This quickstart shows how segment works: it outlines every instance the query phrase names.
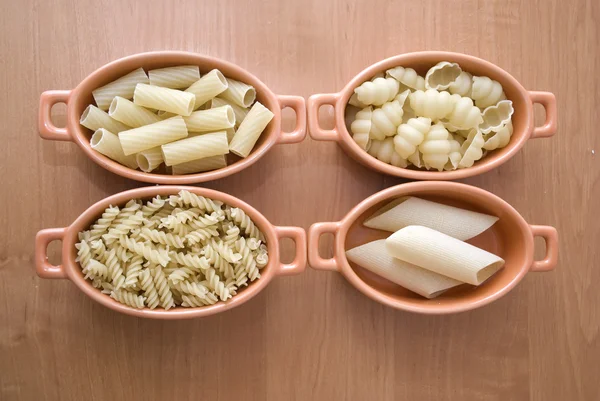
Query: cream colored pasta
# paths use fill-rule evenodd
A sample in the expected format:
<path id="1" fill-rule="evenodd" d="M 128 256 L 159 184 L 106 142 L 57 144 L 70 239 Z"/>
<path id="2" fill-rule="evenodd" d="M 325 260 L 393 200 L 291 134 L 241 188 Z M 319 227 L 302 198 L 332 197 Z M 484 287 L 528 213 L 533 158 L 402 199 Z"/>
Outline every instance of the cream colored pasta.
<path id="1" fill-rule="evenodd" d="M 125 154 L 128 155 L 136 153 L 187 137 L 188 133 L 185 123 L 182 117 L 178 116 L 172 118 L 130 130 L 119 133 L 119 138 Z"/>
<path id="2" fill-rule="evenodd" d="M 474 101 L 476 106 L 483 109 L 496 104 L 500 101 L 506 99 L 506 96 L 500 83 L 487 77 L 481 77 L 475 76 L 473 79 L 472 92 L 471 96 Z"/>
<path id="3" fill-rule="evenodd" d="M 188 66 L 179 66 L 156 69 L 148 71 L 149 81 L 150 85 L 164 87 L 174 89 L 183 89 L 188 87 L 200 79 L 200 72 L 198 66 L 186 65 Z"/>
<path id="4" fill-rule="evenodd" d="M 422 159 L 426 166 L 437 169 L 439 171 L 443 171 L 444 168 L 449 159 L 449 157 L 451 146 L 449 139 L 451 137 L 448 132 L 440 122 L 431 127 L 431 128 L 425 135 L 423 142 L 418 147 L 422 155 Z"/>
<path id="5" fill-rule="evenodd" d="M 453 279 L 475 285 L 480 285 L 504 265 L 503 259 L 491 253 L 432 229 L 421 226 L 408 226 L 392 234 L 386 241 L 386 248 L 391 255 L 399 259 Z"/>
<path id="6" fill-rule="evenodd" d="M 462 284 L 461 282 L 437 273 L 422 268 L 412 264 L 393 257 L 387 253 L 385 240 L 377 240 L 346 251 L 347 258 L 352 262 L 380 276 L 405 288 L 429 299 L 435 298 L 447 290 Z"/>
<path id="7" fill-rule="evenodd" d="M 490 136 L 486 139 L 482 149 L 488 150 L 492 150 L 505 147 L 510 141 L 513 131 L 513 126 L 511 120 L 507 124 L 495 132 L 492 132 Z"/>
<path id="8" fill-rule="evenodd" d="M 356 143 L 364 150 L 368 151 L 371 145 L 370 133 L 372 124 L 371 120 L 372 112 L 372 108 L 373 107 L 369 106 L 357 112 L 355 118 L 350 127 L 350 129 L 353 134 L 353 138 Z"/>
<path id="9" fill-rule="evenodd" d="M 514 111 L 512 101 L 508 100 L 503 100 L 494 105 L 490 106 L 485 109 L 482 114 L 482 119 L 483 121 L 478 128 L 484 136 L 485 135 L 493 131 L 497 131 L 502 127 L 509 123 L 510 123 Z"/>
<path id="10" fill-rule="evenodd" d="M 219 70 L 213 69 L 189 87 L 186 91 L 195 95 L 196 98 L 194 107 L 199 108 L 209 100 L 224 92 L 227 88 L 227 80 Z"/>
<path id="11" fill-rule="evenodd" d="M 478 131 L 474 129 L 469 136 L 469 138 L 465 141 L 461 147 L 461 153 L 463 153 L 463 157 L 459 163 L 459 168 L 471 167 L 474 163 L 476 161 L 482 158 L 483 152 L 484 140 L 482 134 Z"/>
<path id="12" fill-rule="evenodd" d="M 188 92 L 144 84 L 138 84 L 135 89 L 134 96 L 134 103 L 141 106 L 165 111 L 188 117 L 194 109 L 196 100 L 194 95 Z"/>
<path id="13" fill-rule="evenodd" d="M 217 96 L 224 99 L 237 105 L 244 108 L 249 108 L 253 104 L 256 99 L 256 90 L 250 85 L 232 79 L 226 78 L 228 88 Z"/>
<path id="14" fill-rule="evenodd" d="M 398 127 L 402 122 L 402 118 L 404 113 L 403 106 L 398 100 L 395 99 L 385 103 L 379 108 L 375 108 L 372 113 L 371 138 L 382 140 L 386 137 L 395 135 Z"/>
<path id="15" fill-rule="evenodd" d="M 274 117 L 273 113 L 259 102 L 256 102 L 236 132 L 229 146 L 231 152 L 241 157 L 247 157 L 250 153 L 263 131 Z"/>
<path id="16" fill-rule="evenodd" d="M 348 102 L 351 105 L 358 108 L 363 109 L 368 106 L 358 100 L 358 96 L 357 93 L 353 93 Z"/>
<path id="17" fill-rule="evenodd" d="M 117 96 L 127 99 L 131 99 L 133 96 L 135 88 L 138 83 L 148 83 L 149 81 L 145 72 L 142 68 L 138 68 L 130 73 L 108 84 L 93 91 L 92 94 L 97 106 L 102 110 L 108 110 L 113 99 Z"/>
<path id="18" fill-rule="evenodd" d="M 459 97 L 459 95 L 452 95 L 453 99 L 453 108 L 451 112 L 447 117 L 450 124 L 460 130 L 468 129 L 476 127 L 483 122 L 483 120 L 480 109 L 473 104 L 473 99 L 466 97 Z"/>
<path id="19" fill-rule="evenodd" d="M 149 125 L 157 122 L 161 120 L 158 116 L 145 108 L 135 104 L 129 100 L 128 100 L 118 96 L 113 99 L 110 105 L 109 112 L 108 111 L 109 116 L 132 128 L 137 128 L 145 125 Z"/>
<path id="20" fill-rule="evenodd" d="M 425 79 L 417 74 L 415 70 L 411 68 L 405 68 L 400 66 L 390 69 L 386 71 L 386 77 L 391 77 L 395 79 L 399 82 L 408 87 L 415 90 L 420 90 L 424 91 L 426 89 L 425 84 Z"/>
<path id="21" fill-rule="evenodd" d="M 452 111 L 454 106 L 455 100 L 449 93 L 444 91 L 440 92 L 433 89 L 429 89 L 426 91 L 417 90 L 409 95 L 410 105 L 411 107 L 418 116 L 430 118 L 433 120 L 442 119 L 449 115 Z"/>
<path id="22" fill-rule="evenodd" d="M 195 160 L 229 153 L 229 149 L 226 132 L 223 131 L 219 132 L 205 134 L 162 145 L 163 157 L 166 165 L 170 166 Z"/>
<path id="23" fill-rule="evenodd" d="M 217 97 L 210 100 L 205 104 L 207 109 L 220 107 L 228 105 L 232 107 L 235 117 L 235 127 L 238 127 L 248 114 L 249 110 L 248 108 L 244 108 L 232 102 L 226 100 L 219 97 Z"/>
<path id="24" fill-rule="evenodd" d="M 113 133 L 117 134 L 122 131 L 132 128 L 110 117 L 109 114 L 93 105 L 89 105 L 84 111 L 80 119 L 80 124 L 85 127 L 93 131 L 103 128 Z"/>
<path id="25" fill-rule="evenodd" d="M 396 151 L 401 157 L 406 159 L 412 155 L 417 151 L 417 146 L 421 144 L 424 139 L 425 135 L 431 129 L 431 119 L 423 117 L 419 117 L 408 120 L 407 124 L 402 124 L 398 127 L 397 134 L 393 139 Z"/>
<path id="26" fill-rule="evenodd" d="M 219 131 L 235 127 L 235 114 L 232 107 L 229 105 L 224 105 L 224 106 L 192 112 L 190 116 L 184 118 L 187 128 L 189 132 L 204 132 Z"/>
<path id="27" fill-rule="evenodd" d="M 444 169 L 447 170 L 453 170 L 458 168 L 459 163 L 462 158 L 462 155 L 460 151 L 461 147 L 461 142 L 457 141 L 457 140 L 453 138 L 449 139 L 450 145 L 450 152 L 448 156 L 449 160 Z"/>
<path id="28" fill-rule="evenodd" d="M 227 166 L 227 163 L 225 155 L 217 155 L 201 159 L 193 160 L 185 163 L 177 164 L 172 166 L 172 174 L 176 175 L 180 175 L 201 172 L 219 169 Z"/>
<path id="29" fill-rule="evenodd" d="M 472 76 L 469 72 L 462 71 L 458 77 L 450 84 L 448 88 L 449 92 L 453 94 L 457 94 L 463 97 L 471 97 L 472 81 Z"/>
<path id="30" fill-rule="evenodd" d="M 403 167 L 403 168 L 408 166 L 407 160 L 402 158 L 396 151 L 394 147 L 394 143 L 392 138 L 388 137 L 382 141 L 377 140 L 373 140 L 370 147 L 368 151 L 369 154 L 381 161 L 398 167 Z"/>
<path id="31" fill-rule="evenodd" d="M 139 152 L 136 156 L 136 161 L 140 169 L 145 172 L 150 172 L 154 170 L 163 163 L 163 159 L 162 152 L 160 146 L 153 148 L 149 149 Z"/>
<path id="32" fill-rule="evenodd" d="M 372 82 L 368 81 L 357 87 L 354 91 L 357 95 L 358 100 L 365 105 L 372 105 L 379 106 L 393 99 L 399 93 L 399 82 L 392 78 L 375 78 Z"/>
<path id="33" fill-rule="evenodd" d="M 456 80 L 460 75 L 462 71 L 460 67 L 457 63 L 452 63 L 445 61 L 443 61 L 438 63 L 433 67 L 429 69 L 425 77 L 425 85 L 426 89 L 444 90 L 449 88 Z"/>
<path id="34" fill-rule="evenodd" d="M 116 161 L 121 164 L 133 169 L 138 167 L 135 156 L 131 155 L 128 156 L 124 154 L 119 138 L 111 132 L 103 128 L 99 128 L 93 135 L 90 141 L 91 148 Z"/>
<path id="35" fill-rule="evenodd" d="M 463 241 L 473 238 L 490 228 L 498 219 L 497 217 L 447 205 L 422 199 L 416 197 L 406 196 L 393 200 L 377 211 L 362 224 L 367 227 L 387 231 L 394 232 L 408 226 L 417 225 L 428 227 Z"/>

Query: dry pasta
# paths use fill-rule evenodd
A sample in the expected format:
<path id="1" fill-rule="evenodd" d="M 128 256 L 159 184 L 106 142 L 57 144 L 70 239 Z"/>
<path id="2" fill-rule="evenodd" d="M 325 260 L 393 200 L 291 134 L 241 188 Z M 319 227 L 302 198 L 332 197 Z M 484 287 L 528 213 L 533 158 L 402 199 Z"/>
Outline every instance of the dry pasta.
<path id="1" fill-rule="evenodd" d="M 98 108 L 102 110 L 108 110 L 109 107 L 114 97 L 119 96 L 128 99 L 132 99 L 135 88 L 138 83 L 148 83 L 149 81 L 145 72 L 142 68 L 138 68 L 130 73 L 114 81 L 92 91 L 92 94 Z"/>
<path id="2" fill-rule="evenodd" d="M 227 80 L 219 70 L 214 69 L 205 75 L 196 82 L 186 89 L 186 92 L 192 93 L 195 97 L 195 107 L 198 108 L 200 107 L 209 100 L 224 92 L 228 87 Z"/>
<path id="3" fill-rule="evenodd" d="M 136 161 L 138 166 L 141 170 L 145 172 L 149 172 L 154 170 L 164 162 L 161 147 L 156 147 L 139 152 L 136 156 Z"/>
<path id="4" fill-rule="evenodd" d="M 113 133 L 103 128 L 99 128 L 92 136 L 90 142 L 92 149 L 116 161 L 121 164 L 133 169 L 137 168 L 138 164 L 134 155 L 125 155 L 118 137 Z"/>
<path id="5" fill-rule="evenodd" d="M 109 112 L 109 116 L 127 125 L 132 128 L 135 128 L 155 123 L 161 120 L 158 116 L 145 108 L 130 101 L 130 100 L 117 96 L 113 100 L 110 105 Z"/>
<path id="6" fill-rule="evenodd" d="M 174 89 L 183 89 L 188 87 L 200 79 L 200 72 L 198 66 L 187 65 L 189 66 L 179 66 L 156 69 L 148 71 L 149 81 L 150 85 L 152 85 Z"/>
<path id="7" fill-rule="evenodd" d="M 225 155 L 219 155 L 198 159 L 183 163 L 172 165 L 172 174 L 177 175 L 188 174 L 213 170 L 219 169 L 225 167 L 227 163 Z"/>
<path id="8" fill-rule="evenodd" d="M 189 116 L 194 109 L 196 99 L 194 95 L 188 92 L 184 92 L 179 90 L 144 84 L 138 84 L 135 89 L 134 94 L 134 103 L 141 106 L 173 113 L 184 116 Z"/>
<path id="9" fill-rule="evenodd" d="M 357 88 L 355 90 L 358 100 L 365 105 L 372 105 L 379 106 L 393 99 L 399 93 L 399 82 L 392 78 L 383 78 L 376 78 L 372 81 L 367 81 Z"/>
<path id="10" fill-rule="evenodd" d="M 256 102 L 252 107 L 248 114 L 237 130 L 229 146 L 231 152 L 241 157 L 247 157 L 250 153 L 263 131 L 275 115 L 267 108 L 259 102 Z"/>
<path id="11" fill-rule="evenodd" d="M 256 99 L 256 90 L 250 85 L 232 79 L 226 78 L 227 84 L 227 89 L 218 95 L 219 97 L 238 105 L 238 106 L 246 108 L 250 107 Z"/>
<path id="12" fill-rule="evenodd" d="M 236 122 L 235 118 L 235 114 L 232 107 L 228 104 L 223 106 L 194 112 L 190 115 L 184 118 L 187 128 L 189 132 L 211 132 L 218 131 L 234 127 Z"/>
<path id="13" fill-rule="evenodd" d="M 117 134 L 122 131 L 132 128 L 114 119 L 106 112 L 93 105 L 89 105 L 84 111 L 80 118 L 80 124 L 85 127 L 93 131 L 103 128 L 113 133 Z"/>
<path id="14" fill-rule="evenodd" d="M 166 165 L 170 166 L 208 157 L 223 155 L 229 153 L 229 147 L 226 133 L 222 131 L 220 132 L 209 133 L 180 140 L 162 145 L 162 151 L 164 160 Z"/>
<path id="15" fill-rule="evenodd" d="M 123 150 L 126 155 L 130 155 L 184 138 L 188 136 L 186 125 L 182 117 L 178 116 L 169 119 L 119 133 L 119 137 Z"/>

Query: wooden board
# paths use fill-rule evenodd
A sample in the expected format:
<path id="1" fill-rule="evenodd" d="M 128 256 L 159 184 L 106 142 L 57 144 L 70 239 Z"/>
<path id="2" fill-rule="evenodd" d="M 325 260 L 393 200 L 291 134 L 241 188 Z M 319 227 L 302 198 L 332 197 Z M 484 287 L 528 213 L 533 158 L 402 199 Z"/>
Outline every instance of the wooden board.
<path id="1" fill-rule="evenodd" d="M 600 304 L 599 222 L 600 174 L 598 122 L 600 52 L 598 48 L 600 4 L 595 0 L 559 1 L 339 1 L 147 1 L 1 0 L 0 27 L 1 192 L 0 231 L 0 400 L 15 400 L 200 399 L 223 400 L 534 400 L 599 400 Z M 554 225 L 560 233 L 560 264 L 553 273 L 529 274 L 513 292 L 486 308 L 454 316 L 431 317 L 393 311 L 364 297 L 337 274 L 307 270 L 303 275 L 277 279 L 258 297 L 236 310 L 209 319 L 175 322 L 150 321 L 123 316 L 94 303 L 68 281 L 41 280 L 33 273 L 33 239 L 38 229 L 68 225 L 92 203 L 108 195 L 141 185 L 112 174 L 91 162 L 75 144 L 43 141 L 37 134 L 38 100 L 42 90 L 73 88 L 92 71 L 110 61 L 137 52 L 167 49 L 187 50 L 220 57 L 244 67 L 264 81 L 275 93 L 302 95 L 337 91 L 361 69 L 383 58 L 405 52 L 428 49 L 464 52 L 490 60 L 514 75 L 527 89 L 554 91 L 559 102 L 559 132 L 554 138 L 531 140 L 510 162 L 491 172 L 464 182 L 490 190 L 512 204 L 530 223 Z M 300 145 L 277 145 L 256 165 L 236 175 L 206 186 L 226 191 L 252 204 L 275 224 L 307 227 L 316 221 L 335 221 L 366 197 L 401 180 L 383 176 L 357 165 L 333 143 L 319 143 L 308 139 Z M 64 108 L 56 108 L 55 120 L 64 122 Z M 291 259 L 292 247 L 286 242 L 283 253 Z M 54 261 L 58 260 L 58 246 L 51 246 Z"/>

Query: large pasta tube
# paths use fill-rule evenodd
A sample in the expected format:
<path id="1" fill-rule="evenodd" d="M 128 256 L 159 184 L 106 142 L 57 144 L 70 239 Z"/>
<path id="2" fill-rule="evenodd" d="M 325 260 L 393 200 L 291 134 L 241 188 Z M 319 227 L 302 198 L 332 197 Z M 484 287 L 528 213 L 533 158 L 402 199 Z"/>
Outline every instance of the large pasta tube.
<path id="1" fill-rule="evenodd" d="M 197 66 L 187 65 L 189 66 L 179 66 L 150 70 L 148 73 L 150 85 L 152 85 L 174 89 L 182 89 L 188 87 L 200 79 L 199 67 Z"/>
<path id="2" fill-rule="evenodd" d="M 159 165 L 163 163 L 163 158 L 162 151 L 160 146 L 153 148 L 137 153 L 136 157 L 136 161 L 140 169 L 145 172 L 150 172 L 157 168 Z"/>
<path id="3" fill-rule="evenodd" d="M 208 132 L 222 130 L 235 127 L 235 115 L 232 107 L 228 105 L 223 106 L 194 112 L 190 115 L 184 118 L 187 128 L 189 132 Z"/>
<path id="4" fill-rule="evenodd" d="M 130 73 L 108 84 L 93 91 L 92 94 L 97 105 L 101 109 L 107 111 L 110 105 L 115 96 L 119 96 L 130 100 L 133 96 L 135 88 L 138 83 L 148 83 L 149 81 L 147 76 L 143 68 L 139 68 Z"/>
<path id="5" fill-rule="evenodd" d="M 116 161 L 121 164 L 133 169 L 139 168 L 134 155 L 126 156 L 123 151 L 118 137 L 111 132 L 103 128 L 99 128 L 92 136 L 90 141 L 92 149 L 93 149 Z"/>
<path id="6" fill-rule="evenodd" d="M 80 124 L 85 127 L 93 131 L 103 128 L 113 133 L 116 133 L 130 129 L 130 127 L 110 117 L 109 114 L 93 105 L 89 105 L 84 111 L 80 119 Z"/>
<path id="7" fill-rule="evenodd" d="M 410 225 L 418 225 L 428 227 L 463 241 L 473 238 L 489 228 L 497 221 L 497 217 L 467 210 L 429 201 L 414 197 L 407 196 L 396 199 L 377 211 L 363 223 L 366 227 L 394 232 Z"/>
<path id="8" fill-rule="evenodd" d="M 179 164 L 195 160 L 229 153 L 227 137 L 225 130 L 220 132 L 210 133 L 196 136 L 178 141 L 166 144 L 162 146 L 163 157 L 167 166 Z"/>
<path id="9" fill-rule="evenodd" d="M 178 164 L 172 166 L 172 175 L 178 175 L 187 174 L 212 170 L 219 169 L 225 167 L 227 164 L 225 155 L 218 155 L 201 159 L 189 161 L 189 162 Z"/>
<path id="10" fill-rule="evenodd" d="M 133 128 L 137 128 L 146 125 L 152 124 L 161 120 L 157 115 L 146 109 L 124 98 L 116 96 L 111 103 L 108 114 L 114 119 Z"/>
<path id="11" fill-rule="evenodd" d="M 386 250 L 386 240 L 378 240 L 354 248 L 345 252 L 349 260 L 366 269 L 405 288 L 429 299 L 434 298 L 449 289 L 464 283 L 422 268 L 393 257 Z"/>
<path id="12" fill-rule="evenodd" d="M 242 157 L 247 157 L 252 150 L 255 144 L 263 131 L 275 115 L 258 101 L 253 106 L 244 120 L 239 127 L 231 141 L 230 150 L 235 154 Z"/>
<path id="13" fill-rule="evenodd" d="M 251 106 L 256 99 L 256 92 L 254 88 L 250 85 L 232 79 L 226 78 L 228 84 L 228 88 L 218 96 L 233 103 L 242 107 L 247 108 Z"/>
<path id="14" fill-rule="evenodd" d="M 188 134 L 185 123 L 181 116 L 175 117 L 119 133 L 119 137 L 124 153 L 128 155 L 136 153 L 187 137 Z"/>
<path id="15" fill-rule="evenodd" d="M 469 284 L 478 285 L 482 283 L 497 271 L 504 265 L 504 260 L 498 256 L 435 230 L 421 226 L 408 226 L 392 234 L 386 241 L 386 248 L 391 255 L 406 262 L 411 263 L 426 269 Z"/>
<path id="16" fill-rule="evenodd" d="M 178 90 L 144 84 L 138 84 L 135 89 L 134 96 L 134 103 L 141 106 L 178 114 L 184 116 L 189 116 L 194 109 L 195 103 L 195 96 L 190 93 Z"/>
<path id="17" fill-rule="evenodd" d="M 206 103 L 206 109 L 215 108 L 227 105 L 231 106 L 235 115 L 235 127 L 239 126 L 249 112 L 249 108 L 244 108 L 232 102 L 226 100 L 219 97 L 217 97 L 210 100 Z"/>
<path id="18" fill-rule="evenodd" d="M 205 75 L 189 87 L 186 91 L 195 95 L 196 98 L 195 103 L 195 108 L 199 108 L 209 100 L 215 97 L 227 89 L 227 80 L 219 70 L 215 69 Z"/>

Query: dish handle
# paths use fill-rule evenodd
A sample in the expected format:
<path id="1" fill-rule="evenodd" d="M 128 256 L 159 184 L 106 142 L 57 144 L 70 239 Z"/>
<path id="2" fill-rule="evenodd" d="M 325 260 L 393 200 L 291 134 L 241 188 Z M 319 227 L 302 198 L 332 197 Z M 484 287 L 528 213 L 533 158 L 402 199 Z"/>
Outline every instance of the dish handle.
<path id="1" fill-rule="evenodd" d="M 550 92 L 529 91 L 529 94 L 532 104 L 540 103 L 544 107 L 546 114 L 546 120 L 543 126 L 534 128 L 531 135 L 531 138 L 541 138 L 553 136 L 556 132 L 557 128 L 557 109 L 556 98 L 554 94 Z"/>
<path id="2" fill-rule="evenodd" d="M 335 114 L 335 104 L 340 96 L 337 92 L 333 94 L 318 94 L 309 97 L 307 110 L 308 112 L 308 123 L 310 136 L 315 140 L 322 141 L 340 141 L 339 133 L 336 126 L 330 130 L 325 130 L 320 127 L 319 122 L 319 111 L 322 105 L 331 105 L 334 109 L 334 116 Z"/>
<path id="3" fill-rule="evenodd" d="M 308 237 L 308 263 L 313 269 L 320 270 L 337 271 L 339 270 L 338 261 L 336 255 L 329 259 L 324 259 L 320 256 L 319 249 L 319 241 L 321 236 L 326 233 L 330 233 L 336 236 L 340 227 L 340 222 L 326 222 L 324 223 L 315 223 L 309 228 Z"/>
<path id="4" fill-rule="evenodd" d="M 307 261 L 307 244 L 306 233 L 304 229 L 297 227 L 283 227 L 278 226 L 274 227 L 276 235 L 278 239 L 289 238 L 295 242 L 295 258 L 291 263 L 287 264 L 281 263 L 277 274 L 282 275 L 293 275 L 301 273 L 305 270 Z"/>
<path id="5" fill-rule="evenodd" d="M 43 92 L 40 98 L 38 126 L 40 136 L 44 139 L 62 141 L 72 141 L 72 138 L 67 129 L 68 128 L 59 128 L 54 125 L 51 118 L 51 110 L 54 105 L 60 103 L 68 104 L 71 93 L 69 90 L 52 90 Z"/>
<path id="6" fill-rule="evenodd" d="M 531 231 L 534 238 L 538 236 L 542 237 L 545 241 L 546 245 L 546 256 L 541 260 L 535 260 L 532 264 L 530 270 L 534 272 L 541 272 L 553 270 L 556 266 L 558 261 L 558 234 L 556 228 L 549 226 L 544 226 L 530 225 Z"/>
<path id="7" fill-rule="evenodd" d="M 42 278 L 55 279 L 60 279 L 67 278 L 67 275 L 63 268 L 62 264 L 57 266 L 52 265 L 48 262 L 47 249 L 49 243 L 55 240 L 62 240 L 67 230 L 66 226 L 65 228 L 54 228 L 41 230 L 37 233 L 35 243 L 35 263 L 38 276 Z"/>
<path id="8" fill-rule="evenodd" d="M 281 131 L 281 135 L 278 141 L 279 144 L 288 144 L 302 142 L 306 136 L 306 109 L 305 98 L 298 96 L 289 96 L 279 95 L 278 98 L 281 110 L 288 107 L 295 111 L 296 117 L 296 125 L 293 131 L 287 132 Z"/>

